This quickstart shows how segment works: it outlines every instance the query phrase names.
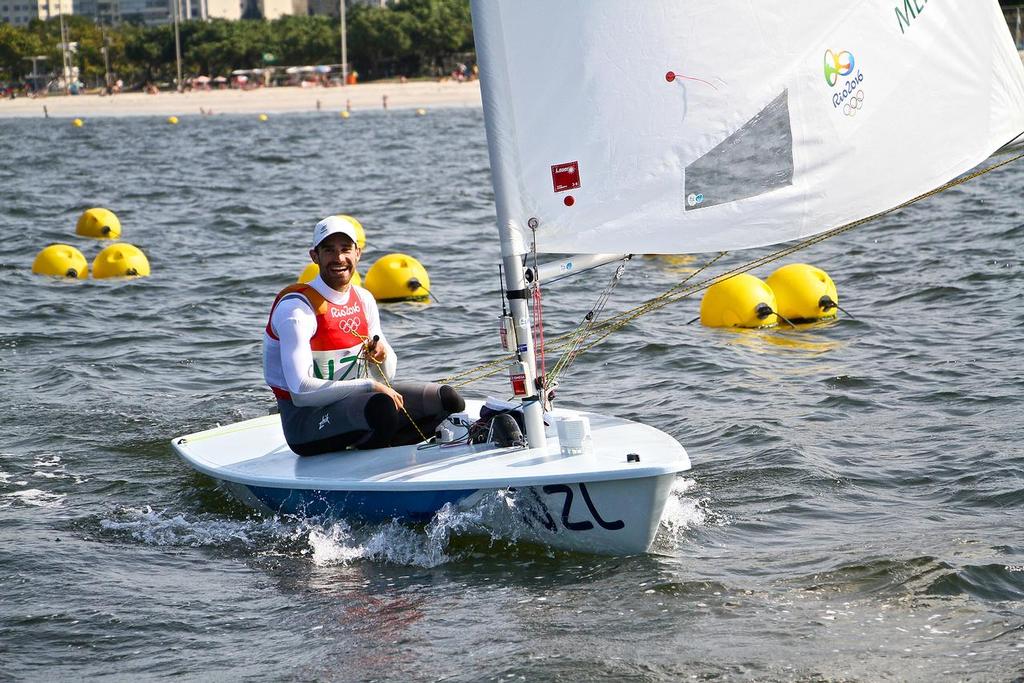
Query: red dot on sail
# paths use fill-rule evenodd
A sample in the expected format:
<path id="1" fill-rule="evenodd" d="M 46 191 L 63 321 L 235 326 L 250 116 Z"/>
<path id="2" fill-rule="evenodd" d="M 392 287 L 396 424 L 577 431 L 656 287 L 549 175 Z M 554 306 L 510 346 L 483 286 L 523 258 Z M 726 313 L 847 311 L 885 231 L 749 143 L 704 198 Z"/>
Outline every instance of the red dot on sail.
<path id="1" fill-rule="evenodd" d="M 564 198 L 563 202 L 565 206 L 570 207 L 574 205 L 575 201 L 574 197 L 572 195 L 568 195 Z"/>
<path id="2" fill-rule="evenodd" d="M 672 82 L 676 79 L 676 74 L 672 71 L 668 71 L 665 76 L 666 81 L 668 82 Z"/>

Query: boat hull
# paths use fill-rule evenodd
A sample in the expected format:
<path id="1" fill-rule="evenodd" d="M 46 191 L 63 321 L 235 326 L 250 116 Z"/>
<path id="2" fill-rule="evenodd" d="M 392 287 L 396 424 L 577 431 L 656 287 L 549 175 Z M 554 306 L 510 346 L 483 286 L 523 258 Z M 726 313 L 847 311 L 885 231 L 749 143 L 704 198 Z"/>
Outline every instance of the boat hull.
<path id="1" fill-rule="evenodd" d="M 521 537 L 555 548 L 599 554 L 622 555 L 646 553 L 655 538 L 666 502 L 676 475 L 662 475 L 637 479 L 528 487 L 525 497 L 516 490 L 520 519 L 528 527 Z"/>
<path id="2" fill-rule="evenodd" d="M 566 483 L 504 489 L 450 490 L 403 492 L 382 492 L 294 489 L 251 486 L 225 481 L 220 482 L 237 499 L 253 508 L 266 513 L 352 520 L 374 523 L 395 520 L 417 523 L 428 522 L 447 505 L 464 512 L 473 512 L 475 508 L 488 508 L 490 513 L 479 518 L 483 527 L 498 537 L 522 539 L 563 550 L 616 555 L 640 554 L 648 550 L 657 532 L 662 513 L 676 475 L 665 475 L 624 480 Z M 507 502 L 502 514 L 495 514 L 493 503 L 499 500 Z"/>
<path id="3" fill-rule="evenodd" d="M 349 450 L 308 457 L 297 456 L 286 444 L 277 414 L 188 435 L 171 441 L 176 452 L 193 468 L 214 478 L 242 502 L 264 512 L 377 523 L 396 519 L 416 523 L 428 522 L 443 510 L 470 513 L 466 519 L 497 537 L 529 540 L 563 549 L 604 554 L 629 554 L 645 552 L 654 538 L 674 477 L 691 466 L 687 454 L 675 439 L 656 429 L 621 418 L 557 409 L 548 414 L 548 443 L 543 448 L 499 447 L 494 444 L 422 444 L 362 451 Z M 562 452 L 556 428 L 559 420 L 582 417 L 589 419 L 593 442 L 584 449 Z M 466 419 L 476 419 L 481 402 L 468 402 Z"/>

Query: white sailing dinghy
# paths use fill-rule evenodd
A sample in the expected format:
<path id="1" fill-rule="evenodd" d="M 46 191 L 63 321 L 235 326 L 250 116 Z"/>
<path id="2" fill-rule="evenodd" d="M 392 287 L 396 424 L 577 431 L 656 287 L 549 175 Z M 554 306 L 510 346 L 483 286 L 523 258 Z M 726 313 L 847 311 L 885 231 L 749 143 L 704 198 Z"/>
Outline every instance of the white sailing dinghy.
<path id="1" fill-rule="evenodd" d="M 653 541 L 673 479 L 691 463 L 676 439 L 646 425 L 591 413 L 550 409 L 535 361 L 531 290 L 548 276 L 611 260 L 607 253 L 695 253 L 748 248 L 804 238 L 887 210 L 967 172 L 1024 131 L 1024 72 L 996 0 L 919 3 L 912 0 L 642 0 L 474 0 L 472 7 L 504 275 L 511 314 L 502 319 L 515 356 L 509 371 L 525 421 L 527 446 L 461 442 L 298 457 L 287 446 L 276 414 L 175 439 L 174 448 L 192 467 L 222 482 L 241 499 L 263 510 L 360 518 L 427 520 L 445 505 L 470 506 L 489 490 L 513 491 L 530 538 L 561 548 L 612 554 L 644 553 Z M 546 267 L 525 275 L 528 253 L 567 254 Z M 462 421 L 476 420 L 481 404 L 471 403 Z"/>

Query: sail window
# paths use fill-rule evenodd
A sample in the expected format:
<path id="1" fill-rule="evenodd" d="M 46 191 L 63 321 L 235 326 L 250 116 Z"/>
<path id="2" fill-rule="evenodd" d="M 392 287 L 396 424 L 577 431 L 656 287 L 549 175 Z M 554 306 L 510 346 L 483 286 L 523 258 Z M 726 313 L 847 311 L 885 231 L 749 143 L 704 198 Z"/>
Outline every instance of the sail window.
<path id="1" fill-rule="evenodd" d="M 727 203 L 760 195 L 792 184 L 793 173 L 792 133 L 788 104 L 788 91 L 783 91 L 778 97 L 735 132 L 704 155 L 687 166 L 685 170 L 685 209 L 692 210 Z"/>

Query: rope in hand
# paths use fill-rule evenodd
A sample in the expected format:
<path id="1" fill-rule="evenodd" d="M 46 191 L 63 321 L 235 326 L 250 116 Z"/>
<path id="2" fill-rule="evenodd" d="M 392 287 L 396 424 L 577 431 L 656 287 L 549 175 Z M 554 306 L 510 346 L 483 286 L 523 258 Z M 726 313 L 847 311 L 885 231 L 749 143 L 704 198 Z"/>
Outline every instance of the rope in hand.
<path id="1" fill-rule="evenodd" d="M 681 282 L 674 285 L 664 292 L 640 305 L 622 312 L 594 325 L 587 330 L 587 336 L 593 336 L 591 342 L 574 350 L 574 357 L 597 345 L 613 333 L 641 316 L 688 297 L 717 283 L 767 264 L 777 261 L 799 251 L 889 215 L 1024 158 L 1024 152 L 1013 156 L 969 174 L 959 177 L 896 206 L 818 234 L 800 242 L 734 268 L 719 275 L 702 280 L 689 286 L 685 285 L 721 258 L 728 252 L 721 252 Z M 511 353 L 437 381 L 463 387 L 501 372 L 514 357 Z M 547 340 L 547 351 L 563 350 L 578 343 L 575 339 L 579 330 L 575 329 L 569 333 Z"/>
<path id="2" fill-rule="evenodd" d="M 370 363 L 374 364 L 384 383 L 391 391 L 395 391 L 382 368 L 383 362 L 375 359 L 371 354 L 379 340 L 379 336 L 375 334 L 372 338 L 362 335 L 357 330 L 353 333 L 363 342 L 363 356 L 365 361 L 367 361 L 367 376 L 370 377 Z M 403 403 L 400 409 L 416 430 L 423 441 L 429 441 L 429 439 L 423 432 L 404 406 L 404 396 Z"/>

